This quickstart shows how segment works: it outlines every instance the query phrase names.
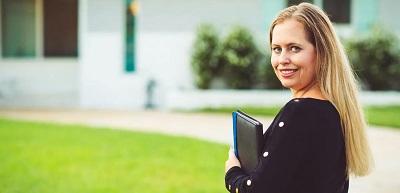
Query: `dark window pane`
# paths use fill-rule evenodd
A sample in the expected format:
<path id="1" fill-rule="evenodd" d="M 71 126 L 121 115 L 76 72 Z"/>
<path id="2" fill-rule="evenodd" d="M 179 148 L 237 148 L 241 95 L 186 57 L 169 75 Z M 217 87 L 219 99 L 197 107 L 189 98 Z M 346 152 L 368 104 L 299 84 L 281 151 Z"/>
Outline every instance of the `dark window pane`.
<path id="1" fill-rule="evenodd" d="M 326 11 L 330 18 L 332 22 L 341 23 L 350 23 L 350 0 L 324 0 L 323 5 L 324 10 Z"/>
<path id="2" fill-rule="evenodd" d="M 36 35 L 35 30 L 35 0 L 1 0 L 1 29 L 2 39 L 1 43 L 2 49 L 2 57 L 34 57 L 36 53 L 35 52 L 35 39 Z"/>
<path id="3" fill-rule="evenodd" d="M 297 5 L 303 2 L 313 3 L 313 0 L 288 0 L 287 2 L 287 6 L 296 5 Z"/>
<path id="4" fill-rule="evenodd" d="M 56 56 L 77 56 L 77 18 L 78 4 L 77 0 L 44 0 L 44 55 L 53 57 Z"/>

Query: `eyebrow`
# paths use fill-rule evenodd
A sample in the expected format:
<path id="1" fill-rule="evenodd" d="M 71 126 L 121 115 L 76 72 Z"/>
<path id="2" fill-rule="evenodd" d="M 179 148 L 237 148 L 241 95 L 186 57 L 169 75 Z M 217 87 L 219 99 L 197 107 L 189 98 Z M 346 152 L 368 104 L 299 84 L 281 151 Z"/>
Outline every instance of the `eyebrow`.
<path id="1" fill-rule="evenodd" d="M 287 47 L 294 46 L 300 46 L 301 48 L 302 44 L 293 42 L 283 45 Z M 278 44 L 271 44 L 271 47 L 277 46 L 281 46 Z"/>

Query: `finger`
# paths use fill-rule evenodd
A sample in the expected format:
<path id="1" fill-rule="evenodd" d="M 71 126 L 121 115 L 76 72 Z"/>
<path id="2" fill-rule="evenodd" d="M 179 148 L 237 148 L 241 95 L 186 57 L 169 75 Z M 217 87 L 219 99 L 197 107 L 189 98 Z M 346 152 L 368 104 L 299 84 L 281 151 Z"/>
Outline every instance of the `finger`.
<path id="1" fill-rule="evenodd" d="M 230 149 L 229 152 L 229 156 L 232 157 L 236 157 L 236 156 L 233 149 Z"/>

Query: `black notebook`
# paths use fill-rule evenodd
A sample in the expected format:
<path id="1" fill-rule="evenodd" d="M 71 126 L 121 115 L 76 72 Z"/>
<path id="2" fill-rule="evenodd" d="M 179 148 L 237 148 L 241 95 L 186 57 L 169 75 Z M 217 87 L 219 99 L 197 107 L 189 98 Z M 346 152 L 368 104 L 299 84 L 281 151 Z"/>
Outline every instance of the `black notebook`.
<path id="1" fill-rule="evenodd" d="M 263 142 L 263 127 L 262 123 L 253 118 L 246 114 L 240 111 L 236 111 L 232 113 L 233 121 L 234 151 L 236 156 L 239 160 L 241 164 L 241 168 L 247 173 L 249 173 L 255 169 L 258 163 L 261 154 Z"/>

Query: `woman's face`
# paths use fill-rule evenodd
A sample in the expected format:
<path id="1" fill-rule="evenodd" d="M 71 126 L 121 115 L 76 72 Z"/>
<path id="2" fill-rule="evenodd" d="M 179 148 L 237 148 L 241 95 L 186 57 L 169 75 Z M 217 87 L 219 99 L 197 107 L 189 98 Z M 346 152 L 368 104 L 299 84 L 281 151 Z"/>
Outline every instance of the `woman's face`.
<path id="1" fill-rule="evenodd" d="M 316 73 L 315 71 L 316 63 L 316 50 L 312 43 L 308 41 L 306 32 L 303 26 L 303 24 L 293 19 L 288 19 L 278 24 L 273 28 L 271 47 L 272 50 L 271 61 L 273 67 L 276 75 L 284 87 L 288 88 L 297 92 L 307 88 L 314 82 Z"/>

